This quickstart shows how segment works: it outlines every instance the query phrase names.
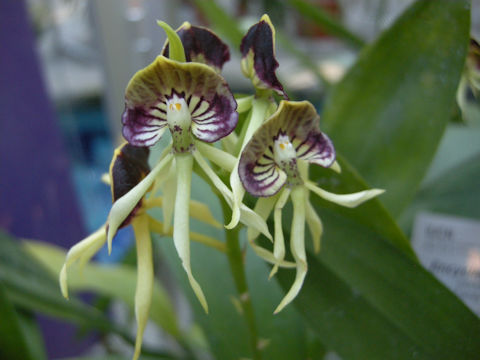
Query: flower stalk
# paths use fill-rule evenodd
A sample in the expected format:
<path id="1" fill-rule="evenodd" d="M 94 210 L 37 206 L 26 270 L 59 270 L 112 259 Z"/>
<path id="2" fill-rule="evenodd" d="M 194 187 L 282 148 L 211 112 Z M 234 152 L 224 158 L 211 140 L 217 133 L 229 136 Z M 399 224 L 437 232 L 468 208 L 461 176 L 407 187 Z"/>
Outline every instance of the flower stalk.
<path id="1" fill-rule="evenodd" d="M 253 358 L 253 360 L 262 360 L 262 355 L 259 346 L 259 340 L 255 315 L 246 277 L 245 269 L 244 254 L 241 249 L 239 239 L 239 227 L 231 230 L 226 230 L 226 244 L 227 250 L 226 252 L 230 269 L 240 301 L 242 312 L 249 334 L 249 340 Z M 231 209 L 225 201 L 221 201 L 225 222 L 230 217 Z"/>

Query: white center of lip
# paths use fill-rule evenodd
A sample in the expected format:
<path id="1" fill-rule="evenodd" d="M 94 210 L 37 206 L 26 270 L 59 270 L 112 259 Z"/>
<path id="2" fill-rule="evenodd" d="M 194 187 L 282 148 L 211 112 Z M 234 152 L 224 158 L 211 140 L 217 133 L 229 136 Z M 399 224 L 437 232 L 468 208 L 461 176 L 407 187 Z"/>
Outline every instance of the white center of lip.
<path id="1" fill-rule="evenodd" d="M 296 153 L 295 149 L 289 139 L 288 135 L 279 135 L 279 137 L 275 140 L 274 145 L 274 154 L 275 162 L 278 164 L 289 162 L 291 160 L 296 158 Z"/>
<path id="2" fill-rule="evenodd" d="M 171 99 L 167 100 L 167 120 L 168 124 L 171 129 L 176 126 L 186 130 L 190 127 L 191 123 L 191 115 L 188 106 L 183 98 L 177 97 L 179 96 L 174 95 Z"/>

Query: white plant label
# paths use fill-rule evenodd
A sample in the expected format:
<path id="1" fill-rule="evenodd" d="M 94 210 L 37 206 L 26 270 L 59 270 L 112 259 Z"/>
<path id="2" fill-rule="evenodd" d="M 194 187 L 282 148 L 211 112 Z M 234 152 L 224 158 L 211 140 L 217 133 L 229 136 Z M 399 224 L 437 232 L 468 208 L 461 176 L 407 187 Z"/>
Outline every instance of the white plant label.
<path id="1" fill-rule="evenodd" d="M 415 220 L 412 239 L 412 244 L 422 264 L 471 308 L 473 312 L 480 316 L 480 222 L 472 220 L 450 216 L 427 213 L 420 213 Z"/>

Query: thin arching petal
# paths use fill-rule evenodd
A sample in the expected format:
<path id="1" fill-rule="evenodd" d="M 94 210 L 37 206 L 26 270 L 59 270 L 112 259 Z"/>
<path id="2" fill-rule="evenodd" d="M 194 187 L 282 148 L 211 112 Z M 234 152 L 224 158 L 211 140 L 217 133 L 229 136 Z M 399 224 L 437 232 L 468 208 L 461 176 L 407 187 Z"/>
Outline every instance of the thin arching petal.
<path id="1" fill-rule="evenodd" d="M 305 230 L 305 191 L 303 187 L 299 186 L 294 188 L 291 193 L 291 196 L 293 204 L 293 215 L 291 231 L 291 237 L 290 241 L 291 251 L 296 263 L 296 276 L 291 288 L 274 311 L 274 315 L 279 312 L 297 296 L 303 284 L 307 271 L 307 262 L 304 242 Z"/>
<path id="2" fill-rule="evenodd" d="M 68 299 L 68 285 L 67 287 L 68 279 L 67 274 L 68 268 L 93 248 L 98 249 L 105 243 L 106 239 L 106 229 L 105 225 L 99 229 L 95 232 L 90 235 L 86 238 L 73 246 L 68 252 L 66 256 L 65 262 L 60 272 L 59 279 L 60 286 L 61 290 L 63 296 Z"/>
<path id="3" fill-rule="evenodd" d="M 261 89 L 270 89 L 287 98 L 282 85 L 277 78 L 275 72 L 278 67 L 278 63 L 275 57 L 275 30 L 268 15 L 263 15 L 260 21 L 252 26 L 243 38 L 240 46 L 240 50 L 242 55 L 241 65 L 242 71 L 246 77 L 250 78 L 255 87 Z"/>
<path id="4" fill-rule="evenodd" d="M 386 191 L 382 189 L 371 189 L 349 194 L 335 194 L 327 191 L 317 186 L 309 181 L 305 183 L 307 188 L 322 198 L 329 201 L 348 208 L 353 208 L 381 194 Z"/>
<path id="5" fill-rule="evenodd" d="M 315 209 L 312 205 L 308 199 L 306 202 L 306 219 L 310 232 L 312 239 L 314 250 L 315 253 L 319 253 L 321 246 L 321 237 L 323 233 L 323 226 L 322 222 Z"/>
<path id="6" fill-rule="evenodd" d="M 213 32 L 205 27 L 193 26 L 188 22 L 184 22 L 176 31 L 183 45 L 187 62 L 196 62 L 203 63 L 212 67 L 218 72 L 220 72 L 225 62 L 227 62 L 230 58 L 230 53 L 227 45 Z M 169 45 L 167 40 L 162 51 L 162 55 L 169 57 Z"/>
<path id="7" fill-rule="evenodd" d="M 285 250 L 283 230 L 282 223 L 282 211 L 288 199 L 291 191 L 287 188 L 283 189 L 277 202 L 275 205 L 274 214 L 274 256 L 277 260 L 277 262 L 272 269 L 269 275 L 269 279 L 270 278 L 275 275 L 278 270 L 278 264 L 284 260 L 285 254 Z"/>
<path id="8" fill-rule="evenodd" d="M 229 134 L 236 126 L 238 119 L 237 107 L 234 97 L 224 79 L 208 66 L 200 63 L 182 63 L 170 60 L 162 56 L 158 56 L 155 61 L 144 69 L 137 72 L 128 84 L 125 97 L 126 108 L 122 116 L 123 128 L 123 134 L 129 143 L 139 146 L 150 146 L 156 143 L 162 135 L 167 125 L 167 114 L 166 105 L 168 100 L 175 98 L 182 98 L 187 105 L 192 119 L 192 132 L 198 139 L 208 142 L 213 142 Z"/>

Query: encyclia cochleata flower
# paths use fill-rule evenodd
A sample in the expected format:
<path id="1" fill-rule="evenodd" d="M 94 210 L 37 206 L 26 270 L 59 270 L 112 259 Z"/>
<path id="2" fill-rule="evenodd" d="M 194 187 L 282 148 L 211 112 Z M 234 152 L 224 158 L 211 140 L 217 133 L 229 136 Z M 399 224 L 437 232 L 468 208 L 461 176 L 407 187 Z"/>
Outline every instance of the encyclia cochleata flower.
<path id="1" fill-rule="evenodd" d="M 284 261 L 285 249 L 281 219 L 282 209 L 290 197 L 293 204 L 293 213 L 290 243 L 291 252 L 296 263 L 296 278 L 291 288 L 275 310 L 276 314 L 296 297 L 302 286 L 307 270 L 307 261 L 304 242 L 306 221 L 309 225 L 318 250 L 322 226 L 320 220 L 308 198 L 310 191 L 327 200 L 348 207 L 354 207 L 384 192 L 378 189 L 367 190 L 356 193 L 341 195 L 334 194 L 322 189 L 308 179 L 308 163 L 329 168 L 335 163 L 335 150 L 329 138 L 319 130 L 319 117 L 313 105 L 307 101 L 293 102 L 284 100 L 280 104 L 276 112 L 258 129 L 242 152 L 239 167 L 239 176 L 246 190 L 259 198 L 255 209 L 266 219 L 274 207 L 274 254 L 278 262 Z M 250 231 L 249 237 L 255 237 L 259 233 Z M 277 271 L 278 265 L 274 265 L 271 276 Z"/>

